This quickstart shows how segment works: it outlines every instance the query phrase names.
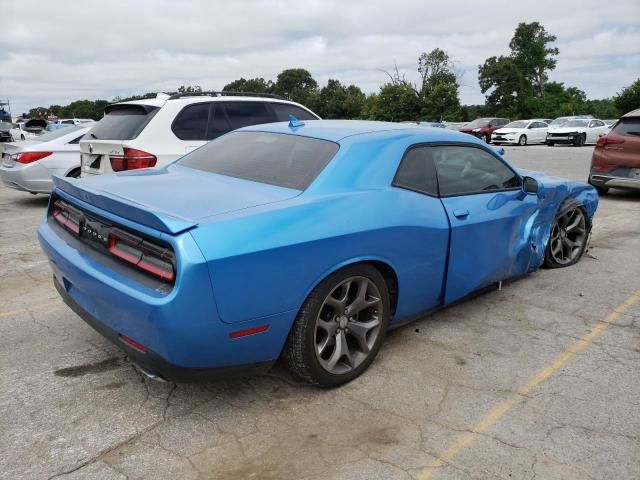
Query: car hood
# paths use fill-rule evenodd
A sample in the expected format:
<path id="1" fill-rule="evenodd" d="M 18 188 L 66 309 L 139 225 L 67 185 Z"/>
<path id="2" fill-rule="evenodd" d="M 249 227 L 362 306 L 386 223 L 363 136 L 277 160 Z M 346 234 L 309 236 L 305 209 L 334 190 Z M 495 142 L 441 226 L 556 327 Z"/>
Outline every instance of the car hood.
<path id="1" fill-rule="evenodd" d="M 54 177 L 57 188 L 88 203 L 129 219 L 159 230 L 174 233 L 185 230 L 205 221 L 210 217 L 290 199 L 300 194 L 300 191 L 206 172 L 173 164 L 167 167 L 129 171 L 117 174 L 102 175 L 74 180 L 66 178 Z"/>
<path id="2" fill-rule="evenodd" d="M 552 128 L 548 129 L 548 133 L 562 133 L 581 132 L 586 132 L 587 128 L 585 127 L 559 127 L 557 128 Z"/>

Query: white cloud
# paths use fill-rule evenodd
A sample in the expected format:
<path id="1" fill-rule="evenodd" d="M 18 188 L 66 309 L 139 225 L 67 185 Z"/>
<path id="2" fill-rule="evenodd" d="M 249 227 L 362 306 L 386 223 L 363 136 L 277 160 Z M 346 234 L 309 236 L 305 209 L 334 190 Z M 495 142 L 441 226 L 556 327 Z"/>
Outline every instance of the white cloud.
<path id="1" fill-rule="evenodd" d="M 484 100 L 477 83 L 477 68 L 488 56 L 504 54 L 517 23 L 539 21 L 557 38 L 558 66 L 550 78 L 581 88 L 593 99 L 611 96 L 638 77 L 640 52 L 640 4 L 635 0 L 623 0 L 607 5 L 595 0 L 518 2 L 491 1 L 477 2 L 453 1 L 348 1 L 328 0 L 306 1 L 179 1 L 172 0 L 104 1 L 96 0 L 47 2 L 26 0 L 3 3 L 4 30 L 0 43 L 0 98 L 10 97 L 16 114 L 38 105 L 67 102 L 81 98 L 109 98 L 120 95 L 170 89 L 185 84 L 198 84 L 206 88 L 220 88 L 236 78 L 261 76 L 272 80 L 283 68 L 305 67 L 322 83 L 331 78 L 358 85 L 366 91 L 376 91 L 386 77 L 379 69 L 391 69 L 395 63 L 413 80 L 418 54 L 439 47 L 448 51 L 464 74 L 461 95 L 463 103 L 480 103 Z"/>

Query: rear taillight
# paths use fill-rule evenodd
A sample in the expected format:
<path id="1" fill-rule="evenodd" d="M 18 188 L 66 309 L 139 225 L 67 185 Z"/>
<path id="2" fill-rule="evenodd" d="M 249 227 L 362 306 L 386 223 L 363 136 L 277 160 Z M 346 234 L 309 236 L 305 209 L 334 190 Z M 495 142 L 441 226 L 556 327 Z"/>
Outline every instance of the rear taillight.
<path id="1" fill-rule="evenodd" d="M 609 170 L 611 168 L 608 166 L 598 166 L 594 165 L 591 169 L 593 171 L 598 171 L 605 172 Z"/>
<path id="2" fill-rule="evenodd" d="M 141 238 L 118 229 L 114 229 L 109 233 L 107 245 L 109 252 L 122 260 L 166 281 L 172 282 L 175 277 L 175 258 L 173 253 L 170 249 L 150 242 Z"/>
<path id="3" fill-rule="evenodd" d="M 123 150 L 123 155 L 111 155 L 110 158 L 111 167 L 114 172 L 137 169 L 153 167 L 157 164 L 157 157 L 145 151 L 125 147 Z"/>
<path id="4" fill-rule="evenodd" d="M 52 208 L 51 214 L 58 223 L 78 236 L 80 232 L 80 213 L 64 202 L 57 200 L 54 204 Z"/>
<path id="5" fill-rule="evenodd" d="M 54 152 L 46 152 L 25 152 L 12 155 L 13 160 L 19 163 L 28 164 L 42 159 L 51 155 Z"/>
<path id="6" fill-rule="evenodd" d="M 616 137 L 611 137 L 607 135 L 606 135 L 599 138 L 596 144 L 596 148 L 603 148 L 607 145 L 621 144 L 625 142 L 625 139 Z"/>

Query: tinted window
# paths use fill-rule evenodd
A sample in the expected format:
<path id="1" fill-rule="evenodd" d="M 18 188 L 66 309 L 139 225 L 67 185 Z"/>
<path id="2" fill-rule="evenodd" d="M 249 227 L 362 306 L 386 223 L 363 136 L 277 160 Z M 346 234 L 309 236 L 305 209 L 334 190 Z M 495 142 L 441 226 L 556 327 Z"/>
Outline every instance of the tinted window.
<path id="1" fill-rule="evenodd" d="M 612 130 L 612 132 L 621 135 L 636 136 L 640 136 L 640 117 L 632 117 L 630 118 L 623 118 L 616 124 Z"/>
<path id="2" fill-rule="evenodd" d="M 289 121 L 289 115 L 293 115 L 299 120 L 316 120 L 317 118 L 307 111 L 299 107 L 293 105 L 281 103 L 274 103 L 270 104 L 273 111 L 278 122 L 279 121 Z"/>
<path id="3" fill-rule="evenodd" d="M 233 132 L 209 143 L 182 158 L 177 164 L 232 177 L 301 190 L 308 187 L 340 148 L 336 143 L 324 140 L 285 134 L 256 132 Z"/>
<path id="4" fill-rule="evenodd" d="M 405 188 L 427 194 L 437 196 L 438 192 L 437 180 L 431 147 L 416 147 L 407 151 L 399 167 L 393 183 L 396 186 Z"/>
<path id="5" fill-rule="evenodd" d="M 207 135 L 206 133 L 210 107 L 210 103 L 199 103 L 185 106 L 176 117 L 171 126 L 172 130 L 177 137 L 182 140 L 202 141 L 206 140 Z"/>
<path id="6" fill-rule="evenodd" d="M 208 128 L 207 139 L 210 140 L 214 139 L 231 130 L 222 103 L 211 103 L 211 109 Z"/>
<path id="7" fill-rule="evenodd" d="M 437 172 L 440 194 L 444 196 L 476 193 L 520 187 L 520 179 L 512 170 L 494 156 L 479 148 L 452 146 L 443 146 L 441 147 L 433 147 L 433 157 Z"/>
<path id="8" fill-rule="evenodd" d="M 275 121 L 267 107 L 266 102 L 226 102 L 226 109 L 228 118 L 232 129 L 237 129 L 246 126 L 272 122 Z"/>
<path id="9" fill-rule="evenodd" d="M 145 105 L 113 105 L 105 109 L 106 115 L 98 122 L 93 127 L 88 134 L 90 138 L 109 140 L 127 140 L 136 138 L 148 123 L 158 110 L 158 108 Z"/>
<path id="10" fill-rule="evenodd" d="M 523 129 L 527 127 L 528 123 L 527 121 L 515 121 L 510 123 L 509 123 L 505 126 L 508 128 L 516 128 Z"/>

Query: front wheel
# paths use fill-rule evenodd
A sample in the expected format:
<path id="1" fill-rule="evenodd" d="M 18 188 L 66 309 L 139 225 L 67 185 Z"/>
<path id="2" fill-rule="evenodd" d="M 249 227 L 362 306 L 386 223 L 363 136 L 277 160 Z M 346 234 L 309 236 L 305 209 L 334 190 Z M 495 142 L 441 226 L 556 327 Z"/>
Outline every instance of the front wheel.
<path id="1" fill-rule="evenodd" d="M 586 138 L 584 134 L 582 134 L 575 138 L 574 142 L 574 146 L 581 147 L 585 145 Z"/>
<path id="2" fill-rule="evenodd" d="M 288 368 L 305 381 L 325 387 L 335 387 L 353 380 L 367 369 L 377 355 L 386 333 L 390 317 L 390 303 L 386 282 L 378 270 L 366 263 L 345 268 L 329 276 L 314 289 L 304 303 L 289 334 L 283 353 L 283 357 Z"/>
<path id="3" fill-rule="evenodd" d="M 550 237 L 545 253 L 545 265 L 549 268 L 557 268 L 569 266 L 578 262 L 585 250 L 589 231 L 587 218 L 584 209 L 579 206 L 574 206 L 567 208 L 562 208 L 554 220 L 551 230 Z"/>
<path id="4" fill-rule="evenodd" d="M 525 135 L 521 135 L 519 138 L 518 143 L 519 146 L 526 146 L 527 142 L 527 139 Z"/>
<path id="5" fill-rule="evenodd" d="M 546 143 L 547 146 L 549 146 L 553 147 L 555 145 L 554 142 L 550 141 L 547 140 Z"/>
<path id="6" fill-rule="evenodd" d="M 487 144 L 491 144 L 491 135 L 489 134 L 485 134 L 483 138 L 483 139 Z"/>

